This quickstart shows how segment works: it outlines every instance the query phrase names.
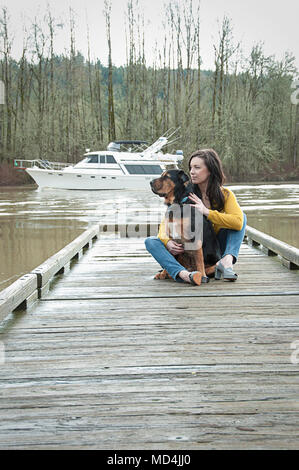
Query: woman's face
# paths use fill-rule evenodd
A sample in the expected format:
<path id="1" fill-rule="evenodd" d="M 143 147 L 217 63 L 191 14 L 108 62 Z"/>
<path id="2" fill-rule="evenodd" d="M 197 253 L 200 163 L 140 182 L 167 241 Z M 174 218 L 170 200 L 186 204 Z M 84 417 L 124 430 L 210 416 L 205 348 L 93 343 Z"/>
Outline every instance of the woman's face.
<path id="1" fill-rule="evenodd" d="M 207 182 L 209 178 L 210 174 L 209 170 L 207 168 L 203 159 L 199 157 L 193 157 L 190 163 L 190 174 L 191 180 L 193 184 L 201 184 Z"/>

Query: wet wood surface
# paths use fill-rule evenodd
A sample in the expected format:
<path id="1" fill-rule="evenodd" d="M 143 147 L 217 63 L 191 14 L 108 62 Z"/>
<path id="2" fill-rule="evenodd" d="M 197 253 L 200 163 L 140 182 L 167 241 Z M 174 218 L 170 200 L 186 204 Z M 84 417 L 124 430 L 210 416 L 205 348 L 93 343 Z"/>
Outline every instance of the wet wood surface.
<path id="1" fill-rule="evenodd" d="M 159 267 L 146 251 L 142 239 L 119 239 L 99 238 L 67 274 L 56 276 L 46 297 L 37 301 L 30 310 L 10 315 L 3 324 L 0 337 L 5 353 L 0 366 L 0 449 L 299 449 L 299 364 L 293 363 L 290 357 L 297 358 L 293 343 L 299 340 L 299 272 L 286 269 L 277 259 L 243 243 L 236 269 L 238 282 L 214 281 L 199 287 L 167 281 L 152 280 Z"/>

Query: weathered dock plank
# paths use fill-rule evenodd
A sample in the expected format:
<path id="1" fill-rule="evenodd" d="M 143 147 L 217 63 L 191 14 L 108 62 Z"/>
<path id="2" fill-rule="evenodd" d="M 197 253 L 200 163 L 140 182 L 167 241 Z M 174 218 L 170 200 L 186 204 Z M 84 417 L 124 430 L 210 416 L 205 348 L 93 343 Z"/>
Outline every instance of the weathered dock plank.
<path id="1" fill-rule="evenodd" d="M 94 226 L 84 232 L 74 240 L 31 272 L 37 276 L 37 281 L 39 297 L 41 297 L 47 293 L 49 288 L 49 283 L 53 277 L 55 275 L 59 272 L 65 272 L 69 270 L 71 260 L 82 256 L 84 247 L 90 247 L 90 243 L 98 236 L 99 230 L 99 226 Z"/>
<path id="2" fill-rule="evenodd" d="M 299 249 L 288 244 L 257 230 L 252 227 L 246 227 L 246 235 L 248 240 L 251 245 L 256 246 L 262 246 L 263 251 L 268 255 L 273 256 L 279 255 L 282 259 L 284 265 L 290 269 L 299 269 Z"/>
<path id="3" fill-rule="evenodd" d="M 0 339 L 5 347 L 5 361 L 0 366 L 0 449 L 278 449 L 297 449 L 299 440 L 298 364 L 290 360 L 296 351 L 291 345 L 299 339 L 299 273 L 286 268 L 276 258 L 268 257 L 261 251 L 244 243 L 236 269 L 240 277 L 236 283 L 212 280 L 209 284 L 198 287 L 152 279 L 159 266 L 145 251 L 142 239 L 119 239 L 108 237 L 99 239 L 72 268 L 67 274 L 57 276 L 51 281 L 49 293 L 25 313 L 12 314 L 3 324 Z"/>
<path id="4" fill-rule="evenodd" d="M 37 299 L 37 279 L 35 275 L 31 274 L 26 274 L 17 280 L 5 289 L 0 292 L 0 321 L 4 319 L 7 315 L 10 312 L 21 306 L 28 306 Z"/>

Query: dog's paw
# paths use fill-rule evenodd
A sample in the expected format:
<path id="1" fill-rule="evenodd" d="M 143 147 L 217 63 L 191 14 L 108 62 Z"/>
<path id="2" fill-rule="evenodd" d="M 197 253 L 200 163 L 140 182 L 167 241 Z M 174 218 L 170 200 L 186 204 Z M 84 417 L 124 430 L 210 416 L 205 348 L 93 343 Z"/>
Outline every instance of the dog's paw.
<path id="1" fill-rule="evenodd" d="M 214 277 L 215 273 L 216 265 L 212 265 L 214 266 L 205 266 L 205 271 L 207 276 L 210 277 Z"/>
<path id="2" fill-rule="evenodd" d="M 154 279 L 161 280 L 168 279 L 172 279 L 171 277 L 165 269 L 157 273 L 154 277 Z"/>

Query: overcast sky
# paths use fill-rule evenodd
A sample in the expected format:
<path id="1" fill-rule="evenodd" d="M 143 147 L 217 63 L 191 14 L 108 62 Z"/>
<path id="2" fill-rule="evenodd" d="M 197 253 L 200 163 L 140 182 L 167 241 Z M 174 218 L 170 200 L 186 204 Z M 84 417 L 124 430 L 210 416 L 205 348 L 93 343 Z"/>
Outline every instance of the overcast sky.
<path id="1" fill-rule="evenodd" d="M 277 59 L 281 59 L 285 51 L 295 54 L 297 67 L 299 70 L 299 0 L 201 0 L 201 52 L 203 69 L 213 69 L 213 45 L 217 40 L 218 24 L 222 19 L 224 14 L 231 18 L 235 42 L 241 41 L 244 52 L 248 54 L 252 46 L 258 42 L 264 42 L 264 50 L 267 55 L 275 55 Z M 57 23 L 64 22 L 66 26 L 56 35 L 56 51 L 60 53 L 69 49 L 69 36 L 68 29 L 69 7 L 71 6 L 75 13 L 76 30 L 75 31 L 76 48 L 87 58 L 87 23 L 89 28 L 91 53 L 92 59 L 99 58 L 103 64 L 107 64 L 107 52 L 105 24 L 103 14 L 104 0 L 14 0 L 4 1 L 0 0 L 0 6 L 6 6 L 10 15 L 10 29 L 14 36 L 13 54 L 17 59 L 21 52 L 23 41 L 23 25 L 32 23 L 35 16 L 42 17 L 49 3 L 52 14 L 57 18 Z M 139 0 L 146 21 L 146 43 L 147 63 L 151 62 L 155 41 L 162 47 L 163 31 L 162 25 L 165 0 Z M 113 64 L 117 65 L 126 64 L 125 42 L 124 14 L 127 4 L 127 0 L 112 0 L 112 15 L 111 19 Z M 195 5 L 200 0 L 194 0 Z"/>

